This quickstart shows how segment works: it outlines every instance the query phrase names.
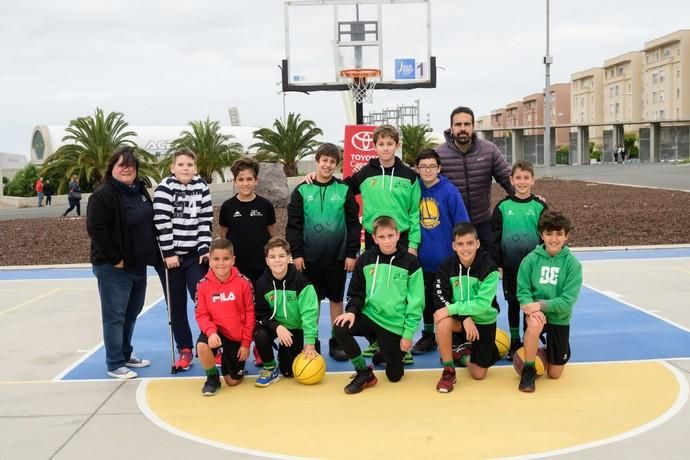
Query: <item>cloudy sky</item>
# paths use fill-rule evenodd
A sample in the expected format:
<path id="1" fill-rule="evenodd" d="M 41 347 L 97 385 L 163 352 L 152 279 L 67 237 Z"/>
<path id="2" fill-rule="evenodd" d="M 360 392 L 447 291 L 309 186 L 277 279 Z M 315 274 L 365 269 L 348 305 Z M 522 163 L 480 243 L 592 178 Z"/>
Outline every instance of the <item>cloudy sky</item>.
<path id="1" fill-rule="evenodd" d="M 228 107 L 238 106 L 243 126 L 268 126 L 282 114 L 282 96 L 275 90 L 280 77 L 278 66 L 284 56 L 283 0 L 116 1 L 86 0 L 41 1 L 4 1 L 0 5 L 0 152 L 28 154 L 32 127 L 39 124 L 64 125 L 77 116 L 92 114 L 96 107 L 123 112 L 130 125 L 185 125 L 189 121 L 210 117 L 228 125 Z M 431 0 L 432 22 L 432 50 L 440 67 L 436 90 L 378 91 L 373 104 L 365 106 L 365 112 L 420 101 L 423 121 L 428 113 L 433 129 L 444 130 L 450 110 L 457 105 L 470 105 L 478 116 L 544 88 L 545 0 Z M 568 82 L 572 73 L 602 64 L 605 59 L 643 48 L 645 42 L 680 29 L 690 28 L 690 3 L 686 0 L 649 1 L 551 0 L 551 26 L 552 82 Z M 337 93 L 287 93 L 287 108 L 317 122 L 325 132 L 324 140 L 340 141 L 345 117 L 342 99 Z M 314 41 L 329 40 L 314 24 Z"/>

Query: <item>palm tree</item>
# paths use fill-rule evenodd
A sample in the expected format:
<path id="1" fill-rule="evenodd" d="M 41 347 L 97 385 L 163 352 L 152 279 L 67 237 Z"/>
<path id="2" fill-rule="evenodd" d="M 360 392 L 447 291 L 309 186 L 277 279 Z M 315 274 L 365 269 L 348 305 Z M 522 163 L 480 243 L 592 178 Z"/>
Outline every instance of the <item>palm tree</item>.
<path id="1" fill-rule="evenodd" d="M 322 130 L 316 127 L 315 122 L 308 120 L 301 120 L 300 114 L 289 113 L 285 123 L 278 119 L 273 122 L 273 129 L 265 128 L 254 131 L 253 136 L 261 141 L 253 144 L 249 148 L 258 148 L 257 160 L 278 161 L 284 164 L 284 169 L 287 176 L 294 176 L 298 174 L 297 161 L 312 152 L 314 147 L 320 143 L 313 138 L 323 134 Z"/>
<path id="2" fill-rule="evenodd" d="M 429 134 L 431 130 L 425 123 L 421 125 L 405 125 L 401 126 L 402 143 L 403 161 L 409 165 L 414 165 L 416 157 L 422 150 L 433 148 L 438 144 L 432 140 Z"/>
<path id="3" fill-rule="evenodd" d="M 40 175 L 48 177 L 59 177 L 58 193 L 66 193 L 71 175 L 77 175 L 83 190 L 90 191 L 101 182 L 104 176 L 108 160 L 112 153 L 120 146 L 128 145 L 137 148 L 138 155 L 141 161 L 140 174 L 146 183 L 150 186 L 149 176 L 157 179 L 158 175 L 151 166 L 155 161 L 155 157 L 142 149 L 138 149 L 133 141 L 127 138 L 136 136 L 135 132 L 126 130 L 128 125 L 125 121 L 122 112 L 111 112 L 106 116 L 101 108 L 97 108 L 94 116 L 84 116 L 70 121 L 69 125 L 65 130 L 68 134 L 64 136 L 62 140 L 71 142 L 62 146 L 44 162 Z"/>
<path id="4" fill-rule="evenodd" d="M 222 134 L 219 121 L 211 121 L 208 117 L 205 121 L 189 121 L 190 130 L 185 130 L 180 133 L 180 137 L 174 140 L 168 152 L 169 153 L 181 148 L 187 148 L 193 151 L 197 156 L 197 173 L 208 183 L 212 182 L 213 173 L 218 173 L 222 181 L 225 181 L 224 170 L 243 154 L 243 146 L 237 142 L 230 142 L 235 136 Z M 161 176 L 168 175 L 173 156 L 168 155 L 161 161 L 160 166 Z"/>

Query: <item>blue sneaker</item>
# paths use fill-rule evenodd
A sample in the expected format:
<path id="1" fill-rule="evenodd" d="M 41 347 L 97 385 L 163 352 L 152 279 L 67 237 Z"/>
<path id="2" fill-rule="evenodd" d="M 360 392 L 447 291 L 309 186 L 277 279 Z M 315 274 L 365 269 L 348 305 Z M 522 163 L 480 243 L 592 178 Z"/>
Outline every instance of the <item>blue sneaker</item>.
<path id="1" fill-rule="evenodd" d="M 272 369 L 263 369 L 259 372 L 259 376 L 255 382 L 255 386 L 260 387 L 267 387 L 280 379 L 280 372 L 277 366 Z"/>

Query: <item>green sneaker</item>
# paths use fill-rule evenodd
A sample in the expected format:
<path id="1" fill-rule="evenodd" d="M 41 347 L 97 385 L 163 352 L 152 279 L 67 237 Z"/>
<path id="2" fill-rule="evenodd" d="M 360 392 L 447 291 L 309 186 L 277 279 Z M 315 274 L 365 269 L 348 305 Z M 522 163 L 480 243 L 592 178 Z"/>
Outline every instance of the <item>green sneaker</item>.
<path id="1" fill-rule="evenodd" d="M 367 357 L 373 357 L 379 350 L 379 346 L 377 342 L 373 342 L 362 352 L 362 356 Z"/>
<path id="2" fill-rule="evenodd" d="M 404 356 L 402 361 L 404 365 L 412 365 L 414 362 L 414 358 L 412 354 L 408 351 Z"/>

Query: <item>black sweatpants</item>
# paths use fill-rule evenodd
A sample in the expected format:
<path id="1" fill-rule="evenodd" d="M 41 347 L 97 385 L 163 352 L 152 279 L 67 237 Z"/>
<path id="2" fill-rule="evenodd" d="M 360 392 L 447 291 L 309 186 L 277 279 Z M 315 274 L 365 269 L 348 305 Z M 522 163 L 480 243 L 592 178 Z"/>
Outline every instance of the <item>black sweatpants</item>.
<path id="1" fill-rule="evenodd" d="M 340 326 L 335 326 L 335 334 L 338 342 L 347 355 L 349 359 L 353 359 L 361 355 L 361 350 L 357 342 L 354 337 L 359 336 L 366 337 L 370 342 L 374 341 L 378 342 L 380 351 L 386 364 L 386 376 L 392 382 L 396 382 L 400 380 L 404 373 L 404 369 L 402 360 L 405 354 L 400 348 L 400 341 L 402 337 L 387 330 L 378 325 L 364 314 L 356 314 L 354 324 L 352 328 Z"/>
<path id="2" fill-rule="evenodd" d="M 281 373 L 287 377 L 292 377 L 292 364 L 296 356 L 301 353 L 304 347 L 304 337 L 302 329 L 288 329 L 292 334 L 293 343 L 289 348 L 279 343 L 278 354 L 278 361 Z M 274 360 L 273 345 L 277 335 L 275 332 L 257 323 L 254 334 L 255 345 L 263 362 L 267 363 Z"/>
<path id="3" fill-rule="evenodd" d="M 167 298 L 165 274 L 165 262 L 156 267 L 170 311 L 172 331 L 178 350 L 185 348 L 193 349 L 193 340 L 187 313 L 187 291 L 193 300 L 196 296 L 196 285 L 208 271 L 208 263 L 198 264 L 199 256 L 197 250 L 182 256 L 178 256 L 180 261 L 179 267 L 167 270 L 168 274 L 168 282 L 170 293 L 170 299 Z"/>
<path id="4" fill-rule="evenodd" d="M 423 272 L 423 276 L 425 292 L 425 305 L 423 313 L 423 323 L 426 325 L 430 324 L 434 324 L 434 318 L 433 316 L 435 312 L 434 301 L 434 293 L 435 287 L 436 273 L 432 272 Z"/>

